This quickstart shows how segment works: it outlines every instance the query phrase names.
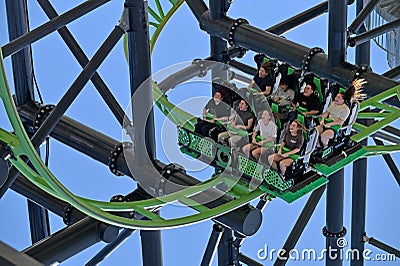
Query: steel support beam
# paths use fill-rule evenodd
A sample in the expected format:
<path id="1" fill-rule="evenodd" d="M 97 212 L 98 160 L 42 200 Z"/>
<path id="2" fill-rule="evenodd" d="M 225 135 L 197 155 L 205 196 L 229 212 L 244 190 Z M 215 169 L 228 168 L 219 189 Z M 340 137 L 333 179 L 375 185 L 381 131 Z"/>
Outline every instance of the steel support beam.
<path id="1" fill-rule="evenodd" d="M 267 31 L 274 34 L 279 35 L 281 35 L 305 23 L 326 13 L 327 13 L 328 9 L 328 1 L 325 1 L 315 6 L 288 19 L 282 22 L 267 29 L 265 30 Z"/>
<path id="2" fill-rule="evenodd" d="M 221 225 L 217 224 L 214 224 L 213 227 L 210 238 L 208 242 L 201 262 L 201 266 L 206 266 L 211 265 L 213 259 L 221 240 L 224 229 Z"/>
<path id="3" fill-rule="evenodd" d="M 151 231 L 145 230 L 141 230 L 140 233 L 142 253 L 143 266 L 150 266 L 163 265 L 162 249 L 161 232 L 160 230 Z"/>
<path id="4" fill-rule="evenodd" d="M 239 46 L 255 52 L 262 53 L 270 57 L 279 59 L 281 61 L 286 62 L 296 68 L 301 68 L 303 63 L 304 55 L 308 54 L 310 48 L 301 45 L 249 25 L 245 24 L 241 24 L 236 28 L 234 36 L 235 44 Z M 336 67 L 331 67 L 328 61 L 327 54 L 319 53 L 312 58 L 310 65 L 310 71 L 322 78 L 326 78 L 333 82 L 336 82 L 346 87 L 350 85 L 358 68 L 359 67 L 346 62 Z M 229 38 L 229 30 L 234 20 L 228 17 L 215 21 L 210 18 L 209 12 L 205 10 L 200 19 L 200 28 L 212 35 L 218 36 L 226 40 Z M 380 93 L 399 84 L 400 83 L 371 72 L 367 72 L 362 75 L 369 82 L 363 90 L 371 97 Z M 197 5 L 203 1 L 196 0 L 185 0 L 193 11 Z M 396 100 L 389 103 L 396 106 L 400 106 L 399 101 Z M 200 11 L 196 9 L 196 12 Z"/>
<path id="5" fill-rule="evenodd" d="M 352 207 L 351 230 L 351 250 L 358 250 L 358 254 L 363 254 L 364 250 L 364 246 L 363 237 L 365 235 L 366 203 L 366 196 L 367 174 L 367 158 L 357 160 L 353 164 L 352 193 Z M 364 265 L 364 256 L 355 256 L 351 259 L 350 266 L 360 266 Z M 359 144 L 363 145 L 367 145 L 367 140 L 365 139 Z"/>
<path id="6" fill-rule="evenodd" d="M 204 1 L 200 0 L 186 0 L 186 2 L 197 20 L 200 21 L 205 12 L 208 11 L 208 8 Z"/>
<path id="7" fill-rule="evenodd" d="M 342 258 L 340 258 L 341 250 L 344 247 L 340 247 L 337 240 L 346 233 L 346 229 L 343 226 L 343 214 L 344 192 L 344 169 L 342 169 L 328 177 L 329 181 L 327 185 L 327 189 L 326 218 L 326 226 L 323 231 L 323 232 L 326 237 L 326 251 L 327 249 L 326 264 L 324 265 L 331 266 L 338 266 L 342 265 Z"/>
<path id="8" fill-rule="evenodd" d="M 5 58 L 19 51 L 25 47 L 46 36 L 64 26 L 82 16 L 104 4 L 111 0 L 89 0 L 76 7 L 67 12 L 35 29 L 11 42 L 7 44 L 2 47 L 3 57 Z"/>
<path id="9" fill-rule="evenodd" d="M 147 1 L 125 0 L 125 10 L 127 26 L 128 52 L 128 58 L 130 78 L 131 100 L 131 108 L 135 133 L 133 136 L 133 141 L 135 149 L 135 154 L 141 154 L 135 157 L 133 165 L 138 168 L 144 165 L 149 165 L 154 159 L 156 155 L 155 133 L 153 109 L 152 110 L 153 100 L 152 95 L 150 49 L 148 21 L 148 10 Z M 155 266 L 163 264 L 162 253 L 161 231 L 152 231 L 140 230 L 142 250 L 143 265 L 153 265 Z"/>
<path id="10" fill-rule="evenodd" d="M 32 144 L 36 147 L 40 145 L 54 128 L 63 115 L 73 102 L 96 71 L 101 64 L 117 43 L 123 35 L 123 31 L 120 27 L 116 26 L 98 50 L 90 61 L 76 79 L 68 90 L 61 99 L 56 106 L 36 132 L 32 138 Z"/>
<path id="11" fill-rule="evenodd" d="M 63 117 L 51 133 L 50 136 L 59 141 L 94 159 L 107 165 L 109 161 L 109 154 L 116 147 L 119 142 L 104 135 L 86 126 L 67 117 Z M 262 220 L 262 216 L 261 212 L 250 205 L 246 205 L 241 208 L 216 218 L 214 220 L 246 236 L 253 235 L 259 229 Z M 182 172 L 174 172 L 169 179 L 172 183 L 186 186 L 191 186 L 199 183 L 200 181 Z M 227 197 L 222 197 L 210 202 L 212 196 L 207 194 L 213 192 L 210 190 L 205 193 L 201 193 L 197 196 L 202 198 L 202 202 L 209 202 L 205 205 L 210 207 L 218 205 L 231 199 Z M 35 120 L 36 109 L 32 106 L 19 107 L 19 112 L 22 117 L 31 123 Z M 123 155 L 118 157 L 116 165 L 117 170 L 126 175 L 133 177 L 129 169 Z M 155 168 L 162 169 L 167 165 L 159 161 L 155 161 Z M 177 190 L 166 186 L 164 191 L 168 194 Z"/>
<path id="12" fill-rule="evenodd" d="M 33 78 L 33 68 L 32 64 L 31 47 L 27 46 L 23 49 L 11 57 L 13 73 L 15 93 L 16 97 L 16 105 L 22 105 L 34 101 Z M 29 32 L 27 5 L 26 0 L 6 0 L 7 21 L 9 36 L 9 40 L 12 41 Z"/>
<path id="13" fill-rule="evenodd" d="M 257 71 L 257 69 L 251 66 L 245 64 L 241 62 L 234 60 L 232 60 L 228 62 L 228 64 L 240 70 L 249 75 L 253 76 Z"/>
<path id="14" fill-rule="evenodd" d="M 326 225 L 323 232 L 326 237 L 326 249 L 328 250 L 329 256 L 326 257 L 325 262 L 327 266 L 342 266 L 342 260 L 339 256 L 342 247 L 338 246 L 337 239 L 345 233 L 345 229 L 343 226 L 343 214 L 344 192 L 344 169 L 342 169 L 328 177 L 329 181 L 327 185 L 326 221 Z M 347 0 L 329 0 L 328 46 L 328 62 L 331 67 L 337 67 L 343 65 L 346 59 L 346 40 L 347 34 L 346 30 L 347 16 Z"/>
<path id="15" fill-rule="evenodd" d="M 245 263 L 245 265 L 250 266 L 262 266 L 264 265 L 260 263 L 242 254 L 239 254 L 238 257 L 239 261 Z"/>
<path id="16" fill-rule="evenodd" d="M 393 159 L 389 154 L 384 154 L 386 155 L 382 155 L 385 161 L 388 166 L 394 177 L 397 182 L 397 183 L 400 187 L 400 172 L 398 168 L 396 163 L 395 163 Z M 374 138 L 374 142 L 378 145 L 383 145 L 383 143 L 381 140 L 375 139 Z"/>
<path id="17" fill-rule="evenodd" d="M 360 65 L 370 65 L 370 42 L 366 42 L 356 46 L 355 51 L 355 64 L 359 66 Z M 369 10 L 366 5 L 365 9 L 364 6 L 364 0 L 357 0 L 356 5 L 356 10 L 357 16 L 360 16 L 362 12 L 367 9 L 367 11 Z M 354 31 L 355 33 L 360 34 L 365 33 L 367 30 L 364 24 L 357 25 L 356 29 Z M 377 4 L 379 0 L 368 1 L 367 5 L 375 1 Z"/>
<path id="18" fill-rule="evenodd" d="M 214 36 L 210 35 L 210 47 L 211 53 L 210 55 L 213 60 L 226 64 L 228 59 L 227 52 L 227 42 L 218 36 Z M 211 1 L 209 2 L 211 18 L 216 20 L 225 17 L 228 10 L 230 6 L 229 0 L 217 0 L 215 1 Z M 224 68 L 220 69 L 211 69 L 212 81 L 215 78 L 221 78 L 226 81 L 228 80 L 228 72 Z M 214 85 L 212 88 L 212 95 L 214 95 L 215 91 Z"/>
<path id="19" fill-rule="evenodd" d="M 127 118 L 124 111 L 112 94 L 105 83 L 96 71 L 91 78 L 93 84 L 103 99 L 114 115 L 121 126 L 132 124 L 130 121 L 123 121 Z M 66 44 L 83 69 L 88 63 L 89 59 L 84 52 L 67 27 L 63 27 L 59 29 L 58 28 L 58 32 Z M 38 0 L 38 2 L 48 17 L 50 19 L 54 19 L 59 16 L 54 8 L 48 0 Z"/>
<path id="20" fill-rule="evenodd" d="M 389 254 L 393 254 L 397 257 L 400 258 L 400 250 L 394 248 L 372 237 L 368 237 L 364 236 L 364 241 L 365 241 L 374 246 L 389 253 Z"/>
<path id="21" fill-rule="evenodd" d="M 323 186 L 313 191 L 305 205 L 291 232 L 290 233 L 282 249 L 286 252 L 283 255 L 283 257 L 288 257 L 290 250 L 294 249 L 299 239 L 310 219 L 326 188 L 326 186 Z M 278 258 L 273 265 L 276 266 L 285 265 L 287 262 L 287 260 L 280 259 Z"/>
<path id="22" fill-rule="evenodd" d="M 398 80 L 400 77 L 400 65 L 396 67 L 391 69 L 388 71 L 382 74 L 384 76 L 388 78 L 395 79 L 393 80 Z"/>
<path id="23" fill-rule="evenodd" d="M 128 25 L 127 33 L 128 45 L 128 57 L 130 78 L 131 98 L 132 109 L 133 124 L 135 128 L 135 132 L 133 141 L 135 146 L 135 152 L 138 154 L 148 154 L 149 159 L 152 160 L 155 158 L 156 146 L 155 147 L 154 119 L 152 107 L 152 94 L 151 73 L 150 48 L 149 43 L 149 35 L 147 11 L 147 1 L 125 0 L 125 8 L 126 18 Z M 146 156 L 137 156 L 133 165 L 142 166 L 150 163 Z M 143 22 L 146 22 L 144 26 Z"/>
<path id="24" fill-rule="evenodd" d="M 218 246 L 218 265 L 224 266 L 227 265 L 233 265 L 233 256 L 232 251 L 233 247 L 232 246 L 233 240 L 232 231 L 227 228 L 223 231 L 223 233 L 220 242 Z"/>
<path id="25" fill-rule="evenodd" d="M 25 48 L 14 54 L 11 57 L 13 73 L 16 104 L 17 106 L 26 104 L 34 101 L 34 90 L 33 85 L 34 81 L 31 48 L 30 46 L 26 46 Z M 8 23 L 9 40 L 12 41 L 29 32 L 28 13 L 27 4 L 26 0 L 7 0 L 6 3 L 7 19 Z M 32 244 L 48 236 L 50 232 L 48 213 L 44 208 L 28 200 L 27 204 L 29 217 Z"/>
<path id="26" fill-rule="evenodd" d="M 108 243 L 112 241 L 117 237 L 119 228 L 102 223 L 99 222 L 89 217 L 86 217 L 78 222 L 55 233 L 44 240 L 24 250 L 24 253 L 47 265 L 57 262 L 61 263 L 67 259 L 92 245 L 100 241 L 103 241 Z"/>
<path id="27" fill-rule="evenodd" d="M 377 0 L 371 0 L 367 2 L 365 6 L 363 5 L 365 4 L 361 3 L 363 9 L 359 9 L 359 2 L 361 1 L 357 1 L 356 5 L 358 10 L 356 18 L 353 21 L 348 28 L 349 33 L 352 34 L 356 33 L 362 25 L 365 20 L 375 8 L 378 4 L 381 1 Z"/>
<path id="28" fill-rule="evenodd" d="M 123 229 L 121 233 L 119 233 L 118 237 L 111 242 L 109 243 L 94 256 L 90 261 L 85 264 L 85 266 L 95 266 L 102 262 L 105 258 L 109 255 L 120 245 L 136 230 L 127 229 Z"/>
<path id="29" fill-rule="evenodd" d="M 35 243 L 49 236 L 50 234 L 50 226 L 48 212 L 46 209 L 29 200 L 27 200 L 28 207 L 29 221 L 30 225 L 31 239 L 32 243 Z"/>
<path id="30" fill-rule="evenodd" d="M 348 42 L 349 46 L 353 47 L 360 44 L 368 41 L 383 34 L 387 33 L 392 30 L 396 30 L 396 29 L 400 28 L 400 19 L 397 19 L 397 20 L 390 22 L 379 27 L 373 29 L 361 34 L 349 38 Z"/>
<path id="31" fill-rule="evenodd" d="M 347 25 L 347 0 L 329 0 L 328 15 L 328 61 L 330 66 L 334 67 L 338 66 L 342 64 L 346 61 L 347 35 L 346 27 Z"/>
<path id="32" fill-rule="evenodd" d="M 366 205 L 366 195 L 367 173 L 367 158 L 363 158 L 353 162 L 352 195 L 352 208 L 351 231 L 351 249 L 359 251 L 359 254 L 363 254 L 364 250 L 364 245 L 362 238 L 365 233 Z M 360 34 L 366 31 L 366 27 L 362 23 L 366 17 L 371 11 L 378 1 L 374 0 L 369 2 L 364 8 L 364 0 L 357 0 L 356 5 L 356 11 L 357 17 L 349 28 L 349 32 L 354 32 Z M 356 46 L 355 53 L 356 53 L 355 60 L 356 65 L 370 65 L 370 42 L 366 42 Z M 362 266 L 364 263 L 364 259 L 362 255 L 360 258 L 352 258 L 350 262 L 351 266 Z M 360 143 L 362 145 L 368 145 L 367 138 Z M 358 122 L 364 122 L 369 125 L 371 122 L 363 120 Z M 376 3 L 372 4 L 375 1 Z"/>
<path id="33" fill-rule="evenodd" d="M 90 61 L 85 67 L 81 73 L 61 99 L 57 105 L 45 120 L 43 123 L 35 133 L 31 140 L 32 144 L 37 148 L 54 128 L 60 119 L 75 99 L 103 61 L 122 36 L 124 32 L 120 27 L 116 26 L 114 29 Z M 18 174 L 18 172 L 13 166 L 5 183 L 0 189 L 0 198 L 4 195 L 5 191 L 9 188 L 16 178 Z"/>
<path id="34" fill-rule="evenodd" d="M 69 204 L 52 196 L 42 190 L 36 186 L 22 175 L 19 175 L 18 177 L 12 185 L 11 189 L 23 196 L 33 201 L 49 210 L 53 213 L 61 217 L 63 217 L 65 213 L 65 209 Z M 77 210 L 73 209 L 73 210 L 70 214 L 69 218 L 71 223 L 74 223 L 86 217 L 86 215 L 81 212 Z"/>
<path id="35" fill-rule="evenodd" d="M 32 266 L 44 266 L 36 260 L 23 253 L 17 251 L 2 242 L 0 242 L 0 265 L 5 266 L 23 266 L 27 265 Z"/>

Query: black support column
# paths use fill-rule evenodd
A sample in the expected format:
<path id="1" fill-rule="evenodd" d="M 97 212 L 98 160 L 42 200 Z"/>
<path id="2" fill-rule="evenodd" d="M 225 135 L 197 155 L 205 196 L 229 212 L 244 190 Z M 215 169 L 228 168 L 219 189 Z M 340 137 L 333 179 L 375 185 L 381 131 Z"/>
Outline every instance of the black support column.
<path id="1" fill-rule="evenodd" d="M 29 45 L 11 56 L 16 102 L 17 106 L 26 104 L 34 101 L 34 81 L 31 48 Z M 28 13 L 26 0 L 6 0 L 6 6 L 9 36 L 9 40 L 12 41 L 29 32 Z M 44 208 L 29 200 L 27 202 L 29 218 L 32 244 L 46 237 L 50 234 L 50 228 L 49 224 L 48 211 Z"/>
<path id="2" fill-rule="evenodd" d="M 328 28 L 328 59 L 330 67 L 335 67 L 346 61 L 346 48 L 347 40 L 346 42 L 347 28 L 347 0 L 328 0 L 328 15 L 329 19 Z"/>
<path id="3" fill-rule="evenodd" d="M 125 0 L 125 11 L 127 22 L 127 32 L 128 44 L 131 99 L 137 99 L 131 103 L 132 107 L 133 126 L 135 130 L 134 139 L 135 153 L 144 155 L 135 157 L 134 167 L 139 167 L 152 163 L 147 159 L 154 160 L 156 152 L 154 126 L 154 120 L 152 106 L 152 87 L 150 78 L 151 74 L 150 47 L 148 21 L 148 5 L 147 1 L 133 0 Z M 162 254 L 161 231 L 147 231 L 140 231 L 142 250 L 143 265 L 148 265 L 155 266 L 163 264 Z"/>
<path id="4" fill-rule="evenodd" d="M 233 252 L 232 254 L 233 248 L 232 250 L 233 238 L 232 231 L 226 228 L 223 232 L 218 248 L 218 265 L 221 266 L 226 266 L 233 265 Z"/>
<path id="5" fill-rule="evenodd" d="M 363 236 L 365 235 L 366 204 L 366 195 L 367 173 L 367 161 L 366 157 L 353 162 L 352 185 L 352 208 L 351 231 L 351 249 L 360 251 L 358 254 L 363 254 L 364 248 Z M 356 52 L 355 61 L 356 65 L 370 65 L 370 42 L 365 42 L 355 47 Z M 352 259 L 350 263 L 351 266 L 360 266 L 364 265 L 364 260 L 363 256 L 359 256 L 359 258 Z M 356 5 L 356 11 L 358 17 L 364 8 L 364 0 L 357 0 Z M 357 28 L 356 34 L 360 34 L 367 31 L 363 23 L 361 26 Z M 367 138 L 360 143 L 362 145 L 367 145 Z"/>
<path id="6" fill-rule="evenodd" d="M 326 250 L 327 248 L 326 265 L 329 266 L 338 266 L 342 265 L 342 258 L 340 257 L 340 253 L 342 248 L 338 244 L 338 239 L 344 236 L 347 230 L 343 227 L 343 223 L 344 185 L 344 169 L 342 169 L 328 177 L 329 181 L 327 187 L 327 196 L 326 219 L 326 225 L 323 230 L 323 233 L 326 238 Z"/>
<path id="7" fill-rule="evenodd" d="M 211 265 L 213 259 L 219 245 L 224 229 L 221 225 L 217 224 L 215 224 L 214 223 L 212 232 L 210 238 L 208 242 L 201 262 L 201 266 L 206 266 Z"/>
<path id="8" fill-rule="evenodd" d="M 327 186 L 326 225 L 323 231 L 326 238 L 326 248 L 328 251 L 328 255 L 326 258 L 326 266 L 338 266 L 342 265 L 342 258 L 339 257 L 342 247 L 338 246 L 337 239 L 345 234 L 345 229 L 343 226 L 343 213 L 344 191 L 344 170 L 343 168 L 329 177 L 329 182 Z M 347 0 L 329 0 L 328 13 L 329 11 L 328 34 L 328 60 L 329 66 L 333 68 L 343 64 L 346 60 L 347 30 Z"/>
<path id="9" fill-rule="evenodd" d="M 227 62 L 227 57 L 226 52 L 227 46 L 227 42 L 219 37 L 210 35 L 210 43 L 211 53 L 210 55 L 213 60 L 226 64 Z M 210 7 L 210 14 L 212 19 L 219 19 L 225 17 L 230 5 L 229 1 L 225 0 L 217 0 L 215 1 L 210 1 L 209 5 Z M 227 81 L 228 79 L 228 75 L 227 71 L 223 69 L 212 69 L 212 78 L 221 78 Z M 212 93 L 213 95 L 215 92 L 214 86 Z"/>
<path id="10" fill-rule="evenodd" d="M 34 101 L 33 78 L 33 70 L 31 52 L 31 46 L 26 46 L 25 48 L 16 53 L 11 57 L 14 81 L 14 86 L 16 94 L 16 105 L 22 105 Z M 26 0 L 6 0 L 6 6 L 9 37 L 10 42 L 29 32 L 27 6 Z"/>

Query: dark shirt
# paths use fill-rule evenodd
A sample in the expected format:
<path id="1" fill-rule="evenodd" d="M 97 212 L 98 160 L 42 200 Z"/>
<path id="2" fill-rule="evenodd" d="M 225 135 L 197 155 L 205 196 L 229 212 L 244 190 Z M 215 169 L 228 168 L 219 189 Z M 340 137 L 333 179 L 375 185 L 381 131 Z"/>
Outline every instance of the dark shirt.
<path id="1" fill-rule="evenodd" d="M 271 92 L 269 93 L 272 93 L 272 88 L 275 82 L 275 81 L 272 75 L 270 74 L 263 78 L 259 77 L 258 72 L 253 78 L 254 81 L 262 92 L 265 91 L 267 86 L 271 87 Z M 267 94 L 266 96 L 268 96 Z"/>
<path id="2" fill-rule="evenodd" d="M 285 147 L 290 149 L 291 150 L 298 148 L 300 149 L 302 147 L 304 140 L 303 133 L 300 131 L 299 130 L 296 136 L 291 135 L 290 131 L 287 131 L 284 138 L 285 146 Z"/>
<path id="3" fill-rule="evenodd" d="M 212 99 L 210 100 L 209 100 L 205 107 L 207 113 L 209 113 L 216 116 L 216 118 L 224 117 L 225 116 L 229 116 L 230 112 L 229 106 L 223 102 L 221 101 L 217 106 L 215 103 L 213 99 Z"/>
<path id="4" fill-rule="evenodd" d="M 305 108 L 309 111 L 315 110 L 319 110 L 320 108 L 319 99 L 317 95 L 313 93 L 308 97 L 304 96 L 304 94 L 302 93 L 298 95 L 297 95 L 293 101 L 294 105 L 295 104 L 299 103 L 299 106 Z"/>
<path id="5" fill-rule="evenodd" d="M 235 121 L 236 125 L 241 125 L 248 126 L 249 122 L 249 120 L 253 118 L 253 114 L 249 111 L 248 110 L 246 111 L 238 110 L 236 111 L 237 115 L 235 117 Z M 251 132 L 252 130 L 252 126 L 246 131 Z"/>

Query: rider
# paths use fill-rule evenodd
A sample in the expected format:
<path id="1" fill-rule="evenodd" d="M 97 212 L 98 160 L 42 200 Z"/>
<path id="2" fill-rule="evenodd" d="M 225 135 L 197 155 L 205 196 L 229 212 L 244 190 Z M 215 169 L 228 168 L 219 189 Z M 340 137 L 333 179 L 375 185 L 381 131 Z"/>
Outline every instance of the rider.
<path id="1" fill-rule="evenodd" d="M 222 102 L 222 95 L 220 91 L 216 91 L 214 95 L 213 99 L 209 100 L 203 109 L 203 119 L 198 121 L 198 122 L 195 126 L 195 132 L 201 135 L 206 137 L 210 137 L 217 141 L 217 137 L 220 132 L 219 130 L 215 130 L 222 122 L 227 121 L 230 113 L 230 109 L 229 106 Z M 216 132 L 212 134 L 211 132 Z"/>

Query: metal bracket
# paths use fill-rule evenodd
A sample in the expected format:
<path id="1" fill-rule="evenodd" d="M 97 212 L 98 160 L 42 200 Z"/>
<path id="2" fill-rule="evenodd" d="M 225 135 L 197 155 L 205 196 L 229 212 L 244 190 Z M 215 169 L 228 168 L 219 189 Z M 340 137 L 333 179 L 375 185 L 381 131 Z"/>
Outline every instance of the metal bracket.
<path id="1" fill-rule="evenodd" d="M 117 176 L 123 176 L 124 174 L 117 170 L 116 166 L 117 166 L 118 157 L 123 153 L 124 149 L 128 149 L 133 148 L 133 143 L 129 142 L 122 142 L 117 145 L 113 151 L 111 151 L 111 155 L 109 158 L 108 166 L 109 166 L 110 171 Z"/>
<path id="2" fill-rule="evenodd" d="M 198 76 L 201 78 L 206 76 L 207 75 L 208 69 L 207 64 L 201 59 L 194 59 L 192 62 L 192 64 L 195 64 L 199 66 L 200 68 L 200 74 Z"/>
<path id="3" fill-rule="evenodd" d="M 164 196 L 164 187 L 166 182 L 171 176 L 173 174 L 177 172 L 179 172 L 186 173 L 185 169 L 181 166 L 175 163 L 170 163 L 163 168 L 160 173 L 162 176 L 161 180 L 160 178 L 158 185 L 157 183 L 155 187 L 155 192 L 157 196 Z"/>
<path id="4" fill-rule="evenodd" d="M 324 51 L 323 49 L 318 47 L 314 47 L 313 49 L 312 47 L 304 57 L 303 63 L 302 67 L 303 73 L 308 72 L 309 72 L 310 67 L 310 63 L 312 59 L 315 55 L 320 53 L 324 53 Z"/>
<path id="5" fill-rule="evenodd" d="M 129 30 L 129 12 L 127 7 L 126 6 L 123 10 L 121 17 L 119 21 L 119 25 L 118 25 L 124 32 L 128 32 Z"/>
<path id="6" fill-rule="evenodd" d="M 235 20 L 230 27 L 229 32 L 228 43 L 232 46 L 239 47 L 235 44 L 234 39 L 234 35 L 237 28 L 239 26 L 242 24 L 249 24 L 247 20 L 242 18 L 239 18 Z"/>
<path id="7" fill-rule="evenodd" d="M 326 225 L 322 230 L 323 235 L 328 238 L 328 237 L 331 238 L 333 237 L 336 238 L 342 237 L 346 235 L 347 231 L 346 227 L 343 226 L 343 228 L 340 232 L 336 233 L 329 232 L 326 228 Z"/>
<path id="8" fill-rule="evenodd" d="M 53 110 L 55 107 L 55 105 L 41 105 L 39 109 L 34 120 L 34 123 L 33 128 L 34 126 L 34 131 L 38 130 L 38 129 L 47 117 Z"/>
<path id="9" fill-rule="evenodd" d="M 362 74 L 366 72 L 370 72 L 371 71 L 371 67 L 369 65 L 365 64 L 360 64 L 362 65 L 359 65 L 357 69 L 355 71 L 353 75 L 353 81 L 357 79 L 361 78 Z"/>
<path id="10" fill-rule="evenodd" d="M 74 207 L 70 204 L 68 204 L 64 209 L 63 218 L 63 222 L 68 226 L 72 224 L 71 220 L 71 216 L 72 212 L 74 209 Z"/>

